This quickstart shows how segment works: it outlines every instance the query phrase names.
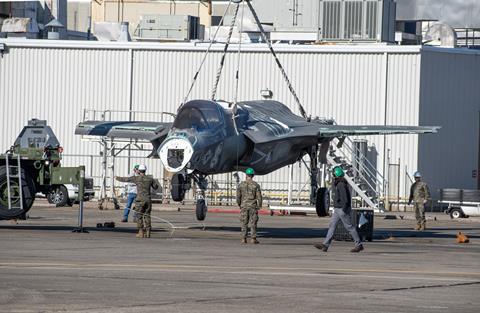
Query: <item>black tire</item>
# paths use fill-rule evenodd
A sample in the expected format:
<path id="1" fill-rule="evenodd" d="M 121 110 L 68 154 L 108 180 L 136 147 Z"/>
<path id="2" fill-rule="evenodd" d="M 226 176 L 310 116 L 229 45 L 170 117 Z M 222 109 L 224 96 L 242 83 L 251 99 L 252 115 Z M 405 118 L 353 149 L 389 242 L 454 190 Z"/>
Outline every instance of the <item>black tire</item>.
<path id="1" fill-rule="evenodd" d="M 464 215 L 463 211 L 459 208 L 453 208 L 450 212 L 450 217 L 453 219 L 463 218 L 464 216 Z"/>
<path id="2" fill-rule="evenodd" d="M 21 177 L 23 210 L 19 208 L 8 209 L 8 193 L 7 174 L 5 166 L 0 166 L 0 219 L 12 219 L 19 218 L 27 213 L 32 206 L 35 198 L 35 184 L 32 178 L 26 173 L 24 169 L 21 169 Z M 19 207 L 20 197 L 19 198 L 18 178 L 12 178 L 9 179 L 11 184 L 10 188 L 14 193 L 12 201 L 12 207 Z"/>
<path id="3" fill-rule="evenodd" d="M 328 216 L 328 214 L 330 203 L 330 197 L 328 188 L 322 187 L 321 187 L 317 189 L 316 202 L 315 204 L 316 212 L 319 217 L 323 217 Z"/>
<path id="4" fill-rule="evenodd" d="M 53 199 L 54 189 L 50 189 L 47 193 L 46 196 L 47 202 L 50 204 L 56 204 L 53 201 Z"/>
<path id="5" fill-rule="evenodd" d="M 61 185 L 60 185 L 53 188 L 49 192 L 46 199 L 50 199 L 49 203 L 55 204 L 58 207 L 62 207 L 67 205 L 69 201 L 68 194 L 68 192 L 65 186 Z"/>
<path id="6" fill-rule="evenodd" d="M 206 218 L 207 211 L 207 207 L 206 203 L 204 199 L 199 199 L 201 200 L 197 200 L 196 207 L 196 214 L 197 220 L 202 221 Z"/>
<path id="7" fill-rule="evenodd" d="M 185 181 L 183 174 L 174 174 L 171 179 L 171 195 L 173 200 L 177 202 L 183 201 L 185 197 L 185 191 L 184 187 Z"/>

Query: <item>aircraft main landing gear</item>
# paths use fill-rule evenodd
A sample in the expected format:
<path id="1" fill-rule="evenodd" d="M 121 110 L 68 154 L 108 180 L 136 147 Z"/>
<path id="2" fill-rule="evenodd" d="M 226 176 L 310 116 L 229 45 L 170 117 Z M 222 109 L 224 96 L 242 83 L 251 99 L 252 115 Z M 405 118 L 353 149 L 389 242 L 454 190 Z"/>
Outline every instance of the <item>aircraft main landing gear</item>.
<path id="1" fill-rule="evenodd" d="M 317 177 L 319 172 L 318 163 L 318 146 L 313 146 L 309 149 L 310 163 L 310 179 L 311 185 L 310 204 L 315 206 L 316 212 L 319 217 L 324 217 L 328 215 L 329 208 L 330 202 L 330 197 L 329 193 L 328 188 L 324 187 L 318 187 L 318 179 Z"/>

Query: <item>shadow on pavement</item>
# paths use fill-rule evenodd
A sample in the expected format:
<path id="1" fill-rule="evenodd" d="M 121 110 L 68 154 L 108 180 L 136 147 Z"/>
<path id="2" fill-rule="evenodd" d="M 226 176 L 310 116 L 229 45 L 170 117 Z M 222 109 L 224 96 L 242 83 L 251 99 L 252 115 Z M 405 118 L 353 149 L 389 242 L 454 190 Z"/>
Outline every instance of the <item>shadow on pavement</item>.
<path id="1" fill-rule="evenodd" d="M 427 230 L 422 232 L 418 231 L 403 229 L 388 229 L 383 228 L 379 229 L 375 229 L 373 235 L 373 240 L 385 240 L 391 237 L 398 238 L 456 238 L 456 229 L 450 229 L 446 228 Z M 279 228 L 259 227 L 257 230 L 259 237 L 270 238 L 289 238 L 293 239 L 325 237 L 328 229 L 326 228 Z M 205 231 L 211 231 L 213 232 L 218 231 L 240 233 L 240 227 L 225 227 L 207 226 Z M 469 235 L 470 230 L 477 232 L 479 228 L 463 228 L 459 230 L 465 233 L 471 238 L 480 238 L 480 235 Z M 452 233 L 444 233 L 449 230 Z"/>
<path id="2" fill-rule="evenodd" d="M 72 230 L 78 226 L 54 226 L 42 225 L 44 226 L 38 225 L 0 225 L 0 230 L 4 229 L 19 230 L 27 230 L 50 231 L 55 231 L 68 232 Z M 83 227 L 90 232 L 106 232 L 129 233 L 136 233 L 137 231 L 136 226 L 130 227 L 118 227 L 112 228 L 104 227 L 100 228 L 94 227 Z M 169 231 L 164 229 L 159 228 L 155 228 L 154 231 L 158 232 Z"/>

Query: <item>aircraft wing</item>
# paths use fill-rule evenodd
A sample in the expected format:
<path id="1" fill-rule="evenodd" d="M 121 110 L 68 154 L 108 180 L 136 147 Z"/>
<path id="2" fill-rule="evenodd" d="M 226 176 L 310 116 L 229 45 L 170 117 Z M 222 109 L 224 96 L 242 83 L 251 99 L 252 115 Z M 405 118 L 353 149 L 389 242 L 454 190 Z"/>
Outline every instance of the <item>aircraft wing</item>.
<path id="1" fill-rule="evenodd" d="M 112 138 L 135 139 L 139 139 L 150 140 L 155 137 L 164 132 L 168 132 L 171 127 L 172 123 L 150 122 L 126 121 L 111 121 L 107 122 L 103 121 L 86 121 L 78 124 L 75 130 L 75 134 L 80 135 L 95 136 L 99 136 Z"/>
<path id="2" fill-rule="evenodd" d="M 318 129 L 319 133 L 318 132 L 319 137 L 341 137 L 352 136 L 375 135 L 382 135 L 405 134 L 415 134 L 436 133 L 440 127 L 438 126 L 391 126 L 369 125 L 359 125 L 355 126 L 347 125 L 319 125 Z"/>
<path id="3" fill-rule="evenodd" d="M 122 121 L 86 121 L 78 124 L 75 130 L 75 134 L 89 136 L 98 136 L 103 137 L 124 139 L 143 140 L 149 140 L 154 147 L 151 156 L 158 157 L 157 150 L 166 137 L 173 123 L 159 122 Z"/>

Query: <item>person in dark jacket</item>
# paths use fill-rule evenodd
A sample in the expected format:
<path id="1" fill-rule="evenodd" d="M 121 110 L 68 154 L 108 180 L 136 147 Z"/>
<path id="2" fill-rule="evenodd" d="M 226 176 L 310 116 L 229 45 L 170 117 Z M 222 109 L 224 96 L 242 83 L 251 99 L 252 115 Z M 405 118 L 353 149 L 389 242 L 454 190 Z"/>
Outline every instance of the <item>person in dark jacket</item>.
<path id="1" fill-rule="evenodd" d="M 333 205 L 334 207 L 333 214 L 331 218 L 327 235 L 323 243 L 313 245 L 326 253 L 332 241 L 337 224 L 341 221 L 343 224 L 346 230 L 348 230 L 354 240 L 355 246 L 351 251 L 353 253 L 358 253 L 364 249 L 362 243 L 355 226 L 352 225 L 351 220 L 351 196 L 348 184 L 344 177 L 345 173 L 341 167 L 338 166 L 334 168 L 333 172 L 335 179 L 331 190 L 333 194 Z"/>

